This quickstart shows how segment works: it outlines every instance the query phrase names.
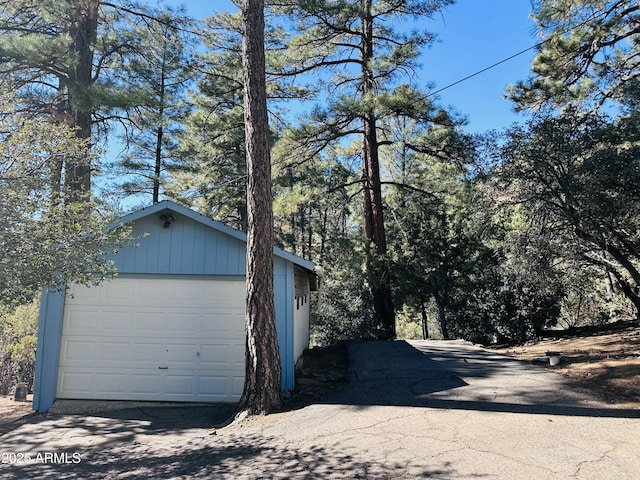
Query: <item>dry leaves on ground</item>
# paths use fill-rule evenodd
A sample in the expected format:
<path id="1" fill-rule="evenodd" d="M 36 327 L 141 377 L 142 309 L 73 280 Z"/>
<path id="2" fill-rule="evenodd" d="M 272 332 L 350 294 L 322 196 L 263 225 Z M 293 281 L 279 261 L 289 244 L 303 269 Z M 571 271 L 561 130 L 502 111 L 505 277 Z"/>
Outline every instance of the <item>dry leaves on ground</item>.
<path id="1" fill-rule="evenodd" d="M 535 359 L 545 357 L 547 351 L 555 351 L 561 353 L 561 363 L 555 367 L 546 367 L 565 375 L 578 387 L 591 391 L 595 397 L 622 408 L 640 408 L 640 327 L 628 324 L 607 326 L 599 330 L 594 329 L 572 335 L 568 333 L 519 346 L 491 349 L 521 360 L 535 362 Z"/>

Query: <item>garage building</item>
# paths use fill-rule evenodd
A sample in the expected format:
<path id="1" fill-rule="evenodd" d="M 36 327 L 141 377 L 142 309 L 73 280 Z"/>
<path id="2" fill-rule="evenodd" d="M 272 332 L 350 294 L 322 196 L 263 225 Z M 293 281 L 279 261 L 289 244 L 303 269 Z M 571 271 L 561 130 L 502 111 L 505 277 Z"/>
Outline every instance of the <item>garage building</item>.
<path id="1" fill-rule="evenodd" d="M 235 402 L 239 400 L 244 384 L 246 235 L 168 200 L 124 216 L 120 221 L 133 227 L 134 244 L 122 248 L 112 256 L 118 272 L 117 276 L 96 286 L 69 285 L 65 290 L 45 289 L 42 296 L 39 324 L 33 409 L 46 412 L 56 399 L 122 400 L 198 402 Z M 274 292 L 276 322 L 283 374 L 283 389 L 294 389 L 294 363 L 309 343 L 309 297 L 316 284 L 314 263 L 274 248 Z"/>

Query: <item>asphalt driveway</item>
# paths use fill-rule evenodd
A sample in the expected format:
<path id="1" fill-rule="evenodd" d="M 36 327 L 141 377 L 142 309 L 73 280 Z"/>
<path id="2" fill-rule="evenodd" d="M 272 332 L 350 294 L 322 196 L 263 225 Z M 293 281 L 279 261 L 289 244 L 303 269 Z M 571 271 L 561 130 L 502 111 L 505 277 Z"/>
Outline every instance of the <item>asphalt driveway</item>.
<path id="1" fill-rule="evenodd" d="M 0 479 L 46 478 L 143 478 L 147 479 L 180 478 L 339 478 L 394 479 L 398 478 L 593 479 L 636 478 L 640 469 L 640 411 L 609 408 L 570 388 L 562 377 L 542 367 L 526 365 L 461 342 L 395 342 L 357 342 L 348 345 L 350 384 L 319 404 L 247 423 L 244 427 L 214 431 L 211 427 L 228 416 L 232 408 L 219 406 L 170 408 L 149 407 L 80 415 L 35 415 L 0 439 Z"/>

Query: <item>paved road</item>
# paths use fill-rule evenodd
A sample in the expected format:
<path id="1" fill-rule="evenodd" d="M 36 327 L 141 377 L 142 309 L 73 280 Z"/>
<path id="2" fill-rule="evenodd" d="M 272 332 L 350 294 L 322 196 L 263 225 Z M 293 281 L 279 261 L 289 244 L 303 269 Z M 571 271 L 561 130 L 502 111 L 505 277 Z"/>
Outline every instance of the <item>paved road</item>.
<path id="1" fill-rule="evenodd" d="M 640 411 L 611 409 L 591 401 L 567 386 L 560 376 L 541 367 L 526 365 L 482 350 L 462 342 L 355 342 L 348 347 L 350 385 L 319 404 L 212 435 L 210 426 L 226 416 L 230 410 L 210 407 L 190 407 L 179 409 L 146 408 L 91 415 L 43 415 L 30 418 L 28 422 L 0 438 L 0 460 L 16 461 L 14 454 L 24 454 L 22 464 L 0 465 L 0 479 L 46 478 L 203 478 L 402 479 L 406 478 L 569 479 L 638 479 L 640 464 Z M 32 461 L 23 461 L 27 453 Z"/>

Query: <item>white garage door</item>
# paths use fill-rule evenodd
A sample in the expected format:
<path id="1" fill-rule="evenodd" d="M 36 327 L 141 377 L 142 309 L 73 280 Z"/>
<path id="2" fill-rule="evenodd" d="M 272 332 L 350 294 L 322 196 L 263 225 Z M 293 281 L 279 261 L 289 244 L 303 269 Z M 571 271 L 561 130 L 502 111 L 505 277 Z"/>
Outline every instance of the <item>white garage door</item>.
<path id="1" fill-rule="evenodd" d="M 238 400 L 243 390 L 245 339 L 245 283 L 241 281 L 216 281 L 157 279 L 134 279 L 118 278 L 90 288 L 74 285 L 67 294 L 63 321 L 57 390 L 57 398 L 219 402 L 233 402 Z"/>

